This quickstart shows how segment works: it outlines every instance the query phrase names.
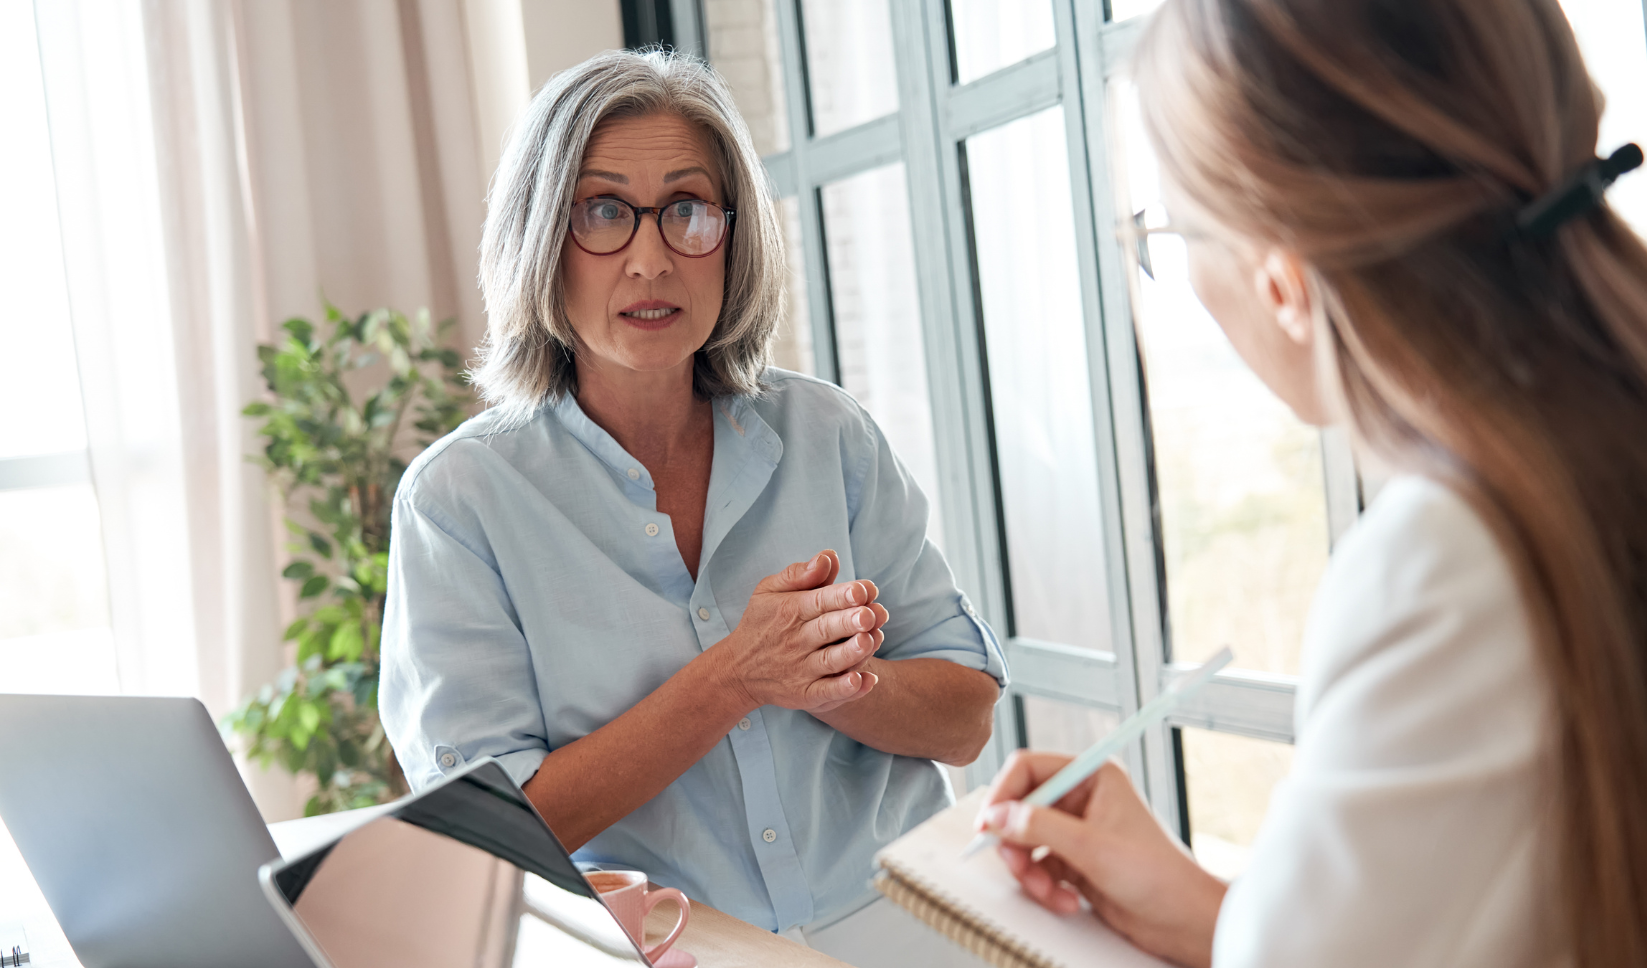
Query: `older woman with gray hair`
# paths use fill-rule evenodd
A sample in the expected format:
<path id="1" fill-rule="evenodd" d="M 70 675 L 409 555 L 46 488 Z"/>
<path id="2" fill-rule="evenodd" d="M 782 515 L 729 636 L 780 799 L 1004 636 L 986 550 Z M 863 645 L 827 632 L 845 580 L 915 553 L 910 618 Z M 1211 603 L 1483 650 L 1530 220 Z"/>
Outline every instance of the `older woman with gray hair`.
<path id="1" fill-rule="evenodd" d="M 474 382 L 494 406 L 430 448 L 407 470 L 396 497 L 380 703 L 387 733 L 415 789 L 481 756 L 494 756 L 521 784 L 549 825 L 579 860 L 631 867 L 736 916 L 863 964 L 946 963 L 939 936 L 901 923 L 867 888 L 873 853 L 952 800 L 938 761 L 964 765 L 985 745 L 1005 672 L 999 645 L 959 592 L 939 551 L 924 537 L 929 504 L 868 414 L 838 387 L 766 364 L 781 304 L 784 259 L 774 197 L 724 82 L 701 62 L 668 53 L 607 52 L 550 80 L 517 125 L 491 192 L 480 271 L 491 327 Z"/>

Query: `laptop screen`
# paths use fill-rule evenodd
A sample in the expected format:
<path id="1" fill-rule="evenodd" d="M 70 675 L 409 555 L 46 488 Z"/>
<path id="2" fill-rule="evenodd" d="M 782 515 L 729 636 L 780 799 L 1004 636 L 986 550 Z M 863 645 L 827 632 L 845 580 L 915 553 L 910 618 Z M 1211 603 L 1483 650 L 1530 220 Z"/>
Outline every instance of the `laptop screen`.
<path id="1" fill-rule="evenodd" d="M 496 763 L 484 763 L 347 834 L 329 846 L 275 869 L 270 881 L 291 912 L 335 968 L 448 968 L 453 965 L 501 968 L 557 965 L 646 966 L 646 961 L 524 796 Z"/>

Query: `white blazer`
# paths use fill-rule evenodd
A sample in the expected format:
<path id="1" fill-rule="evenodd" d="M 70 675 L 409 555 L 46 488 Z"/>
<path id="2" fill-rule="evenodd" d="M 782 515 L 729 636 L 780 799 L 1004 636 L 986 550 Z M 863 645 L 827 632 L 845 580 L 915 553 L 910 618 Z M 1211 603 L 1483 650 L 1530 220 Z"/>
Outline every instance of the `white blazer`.
<path id="1" fill-rule="evenodd" d="M 1483 522 L 1459 496 L 1431 479 L 1403 477 L 1392 480 L 1337 548 L 1317 593 L 1306 630 L 1302 674 L 1295 712 L 1297 744 L 1292 774 L 1277 787 L 1246 872 L 1232 885 L 1218 915 L 1213 968 L 1543 968 L 1570 962 L 1556 944 L 1559 916 L 1554 874 L 1553 712 L 1523 606 L 1507 561 Z"/>

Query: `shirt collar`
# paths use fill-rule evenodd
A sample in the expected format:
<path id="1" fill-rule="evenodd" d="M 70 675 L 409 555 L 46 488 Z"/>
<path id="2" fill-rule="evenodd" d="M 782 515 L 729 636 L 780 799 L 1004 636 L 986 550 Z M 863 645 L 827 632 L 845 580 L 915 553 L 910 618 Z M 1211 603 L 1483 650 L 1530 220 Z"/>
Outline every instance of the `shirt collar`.
<path id="1" fill-rule="evenodd" d="M 782 441 L 751 404 L 749 396 L 738 395 L 717 397 L 712 400 L 712 411 L 715 421 L 714 463 L 718 466 L 729 463 L 741 466 L 751 455 L 768 465 L 768 473 L 778 464 L 783 452 Z M 550 409 L 565 429 L 620 477 L 628 477 L 630 469 L 638 470 L 639 478 L 630 478 L 651 491 L 654 487 L 650 471 L 624 449 L 613 436 L 587 416 L 572 394 L 566 392 Z"/>
<path id="2" fill-rule="evenodd" d="M 552 408 L 554 414 L 569 433 L 621 478 L 629 478 L 649 490 L 653 489 L 653 483 L 649 470 L 625 450 L 613 436 L 586 415 L 572 393 L 564 393 Z M 638 471 L 638 477 L 629 477 L 630 470 Z"/>
<path id="3" fill-rule="evenodd" d="M 700 568 L 711 561 L 715 552 L 731 530 L 765 490 L 781 458 L 783 449 L 781 440 L 744 396 L 717 398 L 713 401 L 716 420 L 714 455 L 704 520 L 703 545 Z"/>

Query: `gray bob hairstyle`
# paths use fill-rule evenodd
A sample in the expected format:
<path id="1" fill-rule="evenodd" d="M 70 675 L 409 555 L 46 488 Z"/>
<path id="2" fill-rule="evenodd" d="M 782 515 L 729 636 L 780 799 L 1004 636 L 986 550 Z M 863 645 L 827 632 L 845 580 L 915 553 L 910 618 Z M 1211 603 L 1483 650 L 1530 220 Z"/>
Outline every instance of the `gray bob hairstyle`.
<path id="1" fill-rule="evenodd" d="M 565 310 L 561 260 L 581 161 L 596 126 L 609 119 L 672 113 L 704 130 L 719 170 L 725 205 L 738 213 L 725 244 L 725 288 L 721 313 L 713 332 L 694 358 L 694 391 L 702 397 L 757 393 L 782 304 L 784 272 L 783 244 L 768 178 L 726 83 L 711 67 L 687 55 L 654 49 L 643 53 L 609 50 L 553 77 L 538 91 L 509 140 L 492 184 L 480 253 L 480 282 L 489 318 L 488 332 L 472 377 L 484 400 L 523 420 L 543 403 L 577 391 L 577 339 Z"/>

